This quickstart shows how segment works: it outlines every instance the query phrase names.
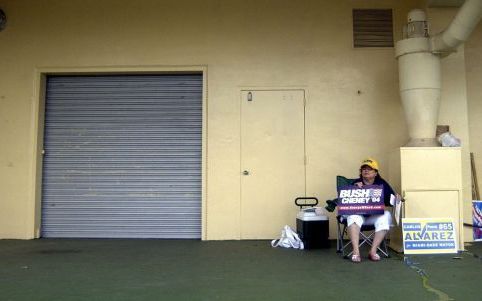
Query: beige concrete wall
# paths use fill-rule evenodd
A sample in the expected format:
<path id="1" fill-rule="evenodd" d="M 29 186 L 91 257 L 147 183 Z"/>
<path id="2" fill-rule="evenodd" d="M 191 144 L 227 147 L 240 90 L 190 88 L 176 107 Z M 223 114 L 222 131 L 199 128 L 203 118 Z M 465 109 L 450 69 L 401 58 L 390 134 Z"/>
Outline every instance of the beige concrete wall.
<path id="1" fill-rule="evenodd" d="M 35 222 L 39 220 L 34 189 L 38 183 L 36 128 L 39 104 L 39 70 L 87 71 L 166 70 L 187 66 L 205 66 L 207 78 L 206 119 L 207 156 L 203 239 L 238 239 L 240 234 L 240 96 L 240 90 L 247 87 L 270 88 L 302 87 L 306 92 L 307 194 L 319 197 L 322 201 L 335 196 L 335 175 L 356 176 L 359 162 L 366 156 L 372 156 L 380 160 L 382 175 L 388 175 L 389 151 L 404 144 L 408 138 L 398 92 L 398 73 L 393 49 L 352 49 L 351 8 L 394 8 L 396 40 L 400 38 L 401 28 L 408 10 L 418 6 L 418 1 L 348 1 L 291 1 L 283 0 L 257 1 L 173 0 L 169 1 L 87 0 L 0 0 L 0 7 L 6 11 L 9 21 L 7 29 L 0 33 L 0 238 L 31 238 L 36 235 Z M 335 229 L 332 217 L 331 232 L 333 238 Z M 463 129 L 464 116 L 461 111 L 460 123 Z M 449 119 L 452 129 L 456 124 Z M 475 77 L 480 79 L 480 69 Z"/>
<path id="2" fill-rule="evenodd" d="M 471 152 L 473 152 L 475 161 L 476 173 L 478 183 L 479 195 L 482 194 L 482 108 L 482 23 L 480 23 L 475 30 L 466 44 L 465 48 L 467 89 L 468 105 L 469 133 Z M 472 223 L 472 214 L 469 208 L 465 208 L 465 213 L 466 215 L 465 222 Z M 465 237 L 468 238 L 473 238 L 472 230 L 470 228 L 466 228 L 467 233 Z"/>
<path id="3" fill-rule="evenodd" d="M 460 46 L 456 52 L 442 59 L 442 88 L 441 103 L 439 119 L 439 124 L 444 125 L 450 125 L 450 131 L 462 141 L 462 162 L 463 184 L 463 210 L 465 223 L 471 223 L 471 203 L 472 197 L 470 156 L 470 152 L 476 152 L 481 150 L 480 140 L 470 132 L 474 128 L 480 128 L 482 124 L 482 119 L 470 118 L 478 110 L 480 110 L 480 100 L 478 103 L 474 101 L 475 95 L 471 95 L 476 91 L 474 81 L 480 80 L 478 86 L 480 86 L 482 73 L 480 67 L 478 74 L 472 70 L 482 63 L 480 53 L 477 59 L 477 54 L 481 52 L 480 37 L 480 32 L 474 31 L 466 44 Z M 437 8 L 428 10 L 430 23 L 432 28 L 432 33 L 436 33 L 443 30 L 448 26 L 458 10 L 457 8 Z M 466 241 L 472 241 L 473 237 L 471 228 L 464 227 L 465 232 L 464 234 Z"/>
<path id="4" fill-rule="evenodd" d="M 482 24 L 481 22 L 471 36 L 469 41 L 466 43 L 465 48 L 467 89 L 469 122 L 469 130 L 471 145 L 471 150 L 474 154 L 477 174 L 479 193 L 482 193 L 482 109 L 482 42 Z"/>

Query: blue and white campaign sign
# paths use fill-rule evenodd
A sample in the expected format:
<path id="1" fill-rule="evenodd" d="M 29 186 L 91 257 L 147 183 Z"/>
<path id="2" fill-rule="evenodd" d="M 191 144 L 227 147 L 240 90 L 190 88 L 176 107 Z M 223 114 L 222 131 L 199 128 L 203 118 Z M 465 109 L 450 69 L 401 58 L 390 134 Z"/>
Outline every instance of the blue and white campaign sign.
<path id="1" fill-rule="evenodd" d="M 478 200 L 474 200 L 472 209 L 473 215 L 473 226 L 474 224 L 473 231 L 473 235 L 474 241 L 482 241 L 482 201 Z"/>
<path id="2" fill-rule="evenodd" d="M 402 218 L 403 239 L 404 253 L 407 254 L 428 254 L 451 253 L 456 253 L 458 252 L 455 226 L 452 218 Z"/>
<path id="3" fill-rule="evenodd" d="M 360 215 L 369 215 L 384 214 L 384 200 L 383 185 L 366 185 L 361 188 L 352 185 L 341 187 L 338 193 L 338 199 L 337 206 L 339 215 L 351 215 L 355 214 Z"/>

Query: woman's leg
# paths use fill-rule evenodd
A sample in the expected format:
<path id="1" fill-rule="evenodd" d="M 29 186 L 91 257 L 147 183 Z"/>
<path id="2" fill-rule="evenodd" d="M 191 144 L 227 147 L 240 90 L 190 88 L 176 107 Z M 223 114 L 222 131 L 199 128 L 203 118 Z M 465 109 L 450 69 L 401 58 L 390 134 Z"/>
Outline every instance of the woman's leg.
<path id="1" fill-rule="evenodd" d="M 348 234 L 349 234 L 353 249 L 353 255 L 360 255 L 359 246 L 359 238 L 360 228 L 355 222 L 348 227 Z"/>
<path id="2" fill-rule="evenodd" d="M 359 243 L 360 230 L 365 220 L 363 216 L 357 215 L 348 215 L 347 218 L 348 234 L 349 234 L 353 249 L 353 255 L 354 255 L 358 256 L 358 260 L 360 258 Z"/>
<path id="3" fill-rule="evenodd" d="M 378 248 L 383 241 L 390 227 L 391 222 L 392 218 L 389 211 L 385 211 L 383 215 L 379 215 L 371 216 L 367 219 L 366 223 L 374 224 L 375 228 L 375 233 L 370 251 L 369 250 L 369 255 L 373 258 L 374 256 L 380 258 L 377 256 L 375 256 Z"/>
<path id="4" fill-rule="evenodd" d="M 373 255 L 376 254 L 377 250 L 383 240 L 384 240 L 386 233 L 389 231 L 385 230 L 381 230 L 376 232 L 375 233 L 373 241 L 369 254 Z"/>

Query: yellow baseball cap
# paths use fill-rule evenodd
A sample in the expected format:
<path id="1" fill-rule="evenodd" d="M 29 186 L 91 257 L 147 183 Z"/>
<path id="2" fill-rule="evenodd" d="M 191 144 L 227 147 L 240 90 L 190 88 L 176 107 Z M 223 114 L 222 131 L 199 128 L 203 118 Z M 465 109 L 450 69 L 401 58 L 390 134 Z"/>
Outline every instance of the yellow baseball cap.
<path id="1" fill-rule="evenodd" d="M 363 160 L 361 164 L 361 167 L 366 166 L 368 166 L 378 171 L 379 169 L 379 165 L 377 161 L 371 158 L 366 158 L 368 159 Z"/>

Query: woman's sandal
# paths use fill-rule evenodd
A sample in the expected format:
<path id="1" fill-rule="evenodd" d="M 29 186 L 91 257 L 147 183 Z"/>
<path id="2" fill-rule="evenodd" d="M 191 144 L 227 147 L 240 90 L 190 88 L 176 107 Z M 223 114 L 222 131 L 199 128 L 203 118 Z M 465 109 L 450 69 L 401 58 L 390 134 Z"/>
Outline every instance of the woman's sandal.
<path id="1" fill-rule="evenodd" d="M 351 257 L 351 261 L 354 263 L 359 263 L 361 262 L 361 258 L 360 255 L 353 254 Z"/>
<path id="2" fill-rule="evenodd" d="M 371 254 L 369 252 L 368 256 L 369 260 L 374 261 L 380 261 L 381 259 L 381 258 L 377 253 Z"/>

